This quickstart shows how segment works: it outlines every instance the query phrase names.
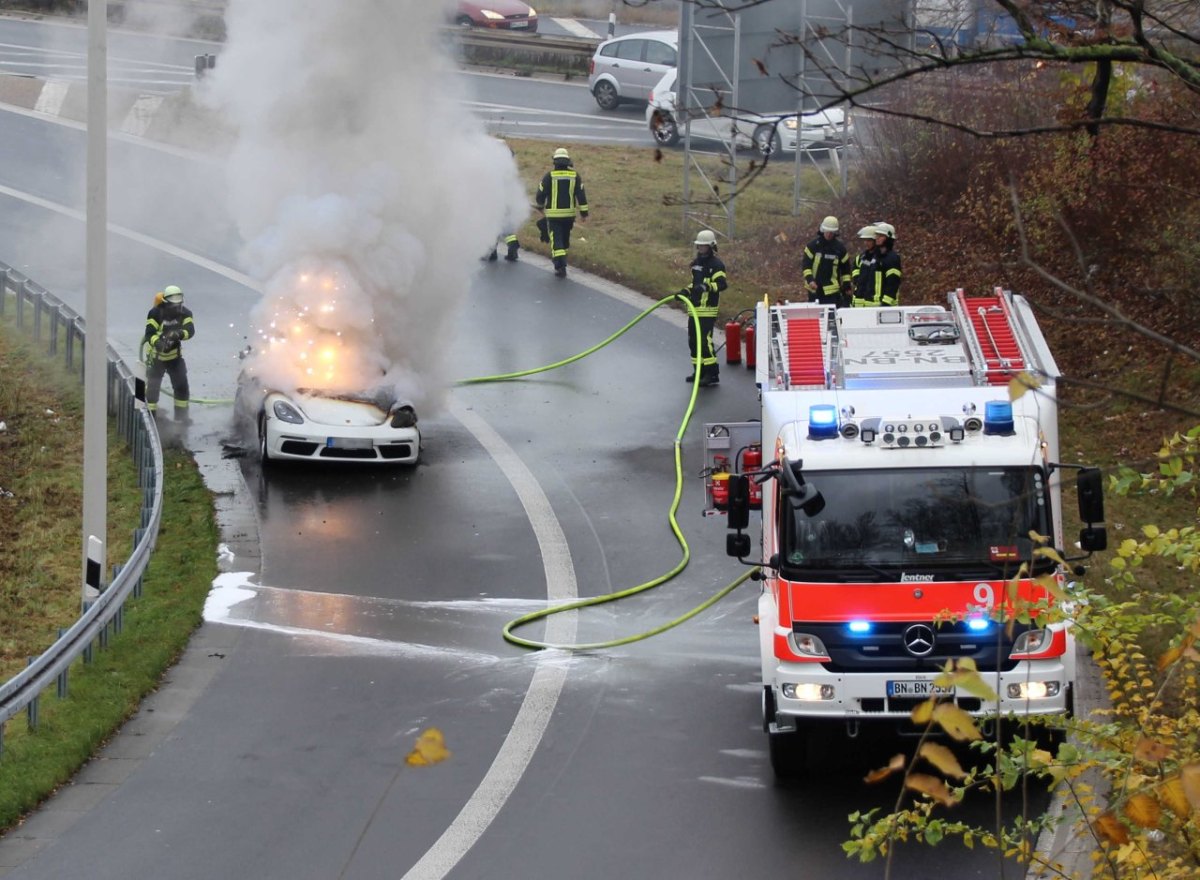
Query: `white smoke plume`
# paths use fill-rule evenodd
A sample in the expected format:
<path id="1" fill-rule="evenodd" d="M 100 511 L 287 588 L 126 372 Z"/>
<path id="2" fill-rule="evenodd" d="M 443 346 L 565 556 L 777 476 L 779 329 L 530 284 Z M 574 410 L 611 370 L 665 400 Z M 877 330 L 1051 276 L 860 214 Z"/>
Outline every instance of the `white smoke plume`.
<path id="1" fill-rule="evenodd" d="M 387 388 L 423 410 L 439 406 L 451 377 L 446 371 L 453 343 L 452 323 L 482 255 L 493 246 L 498 234 L 524 220 L 529 203 L 509 148 L 489 135 L 465 105 L 461 79 L 444 46 L 445 11 L 440 3 L 412 0 L 231 0 L 226 16 L 228 42 L 200 97 L 234 126 L 238 138 L 227 163 L 233 215 L 244 241 L 247 273 L 263 280 L 264 297 L 253 313 L 251 369 L 272 387 L 361 391 Z"/>

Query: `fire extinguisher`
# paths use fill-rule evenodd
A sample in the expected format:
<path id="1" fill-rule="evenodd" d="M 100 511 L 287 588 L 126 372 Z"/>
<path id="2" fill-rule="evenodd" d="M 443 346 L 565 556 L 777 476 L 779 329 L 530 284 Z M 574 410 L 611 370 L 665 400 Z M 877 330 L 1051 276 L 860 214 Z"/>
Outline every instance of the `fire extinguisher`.
<path id="1" fill-rule="evenodd" d="M 733 365 L 741 363 L 742 357 L 741 324 L 734 318 L 725 324 L 725 347 L 727 364 Z"/>
<path id="2" fill-rule="evenodd" d="M 742 473 L 750 475 L 760 470 L 762 465 L 762 453 L 760 444 L 752 444 L 745 450 L 742 460 Z M 761 509 L 762 499 L 762 486 L 751 478 L 749 482 L 749 502 L 751 509 Z"/>
<path id="3" fill-rule="evenodd" d="M 756 364 L 756 352 L 755 341 L 756 331 L 754 323 L 748 323 L 744 329 L 745 353 L 745 357 L 744 361 L 746 368 L 751 369 L 755 368 Z"/>
<path id="4" fill-rule="evenodd" d="M 728 506 L 729 494 L 729 461 L 726 456 L 714 456 L 714 463 L 711 469 L 709 487 L 713 505 L 717 510 L 726 510 Z"/>

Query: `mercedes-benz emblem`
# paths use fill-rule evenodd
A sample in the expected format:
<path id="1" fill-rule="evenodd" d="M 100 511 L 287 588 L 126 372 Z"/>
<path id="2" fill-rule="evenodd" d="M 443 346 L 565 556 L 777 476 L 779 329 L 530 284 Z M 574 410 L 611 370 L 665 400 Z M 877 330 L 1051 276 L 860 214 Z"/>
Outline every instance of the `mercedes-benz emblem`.
<path id="1" fill-rule="evenodd" d="M 903 634 L 902 639 L 905 649 L 913 656 L 922 657 L 931 653 L 934 647 L 935 635 L 931 627 L 924 624 L 915 624 L 908 627 Z"/>

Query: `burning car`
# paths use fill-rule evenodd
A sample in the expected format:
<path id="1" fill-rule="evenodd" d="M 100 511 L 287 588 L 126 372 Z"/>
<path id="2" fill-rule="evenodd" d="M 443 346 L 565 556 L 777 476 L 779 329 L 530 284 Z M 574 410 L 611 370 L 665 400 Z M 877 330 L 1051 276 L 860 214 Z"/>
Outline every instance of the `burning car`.
<path id="1" fill-rule="evenodd" d="M 384 464 L 416 464 L 419 458 L 421 441 L 417 415 L 412 404 L 383 392 L 357 394 L 307 389 L 285 392 L 265 386 L 250 373 L 243 371 L 237 393 L 237 408 L 246 424 L 251 426 L 257 443 L 258 458 L 265 465 L 275 460 L 350 461 Z"/>

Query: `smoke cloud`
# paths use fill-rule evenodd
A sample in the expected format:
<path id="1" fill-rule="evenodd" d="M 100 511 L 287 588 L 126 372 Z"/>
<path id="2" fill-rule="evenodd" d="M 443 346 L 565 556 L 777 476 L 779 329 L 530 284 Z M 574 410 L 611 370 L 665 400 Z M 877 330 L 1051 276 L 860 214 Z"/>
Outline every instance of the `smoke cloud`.
<path id="1" fill-rule="evenodd" d="M 440 31 L 446 20 L 442 5 L 424 0 L 231 0 L 226 15 L 228 41 L 212 75 L 206 79 L 199 99 L 220 113 L 238 133 L 227 166 L 232 215 L 245 244 L 243 256 L 248 273 L 263 280 L 264 297 L 252 313 L 254 350 L 247 365 L 265 384 L 285 390 L 316 388 L 346 392 L 388 389 L 423 411 L 440 406 L 451 378 L 446 371 L 454 340 L 452 323 L 476 269 L 498 234 L 524 220 L 529 204 L 512 155 L 464 106 L 465 93 Z"/>

